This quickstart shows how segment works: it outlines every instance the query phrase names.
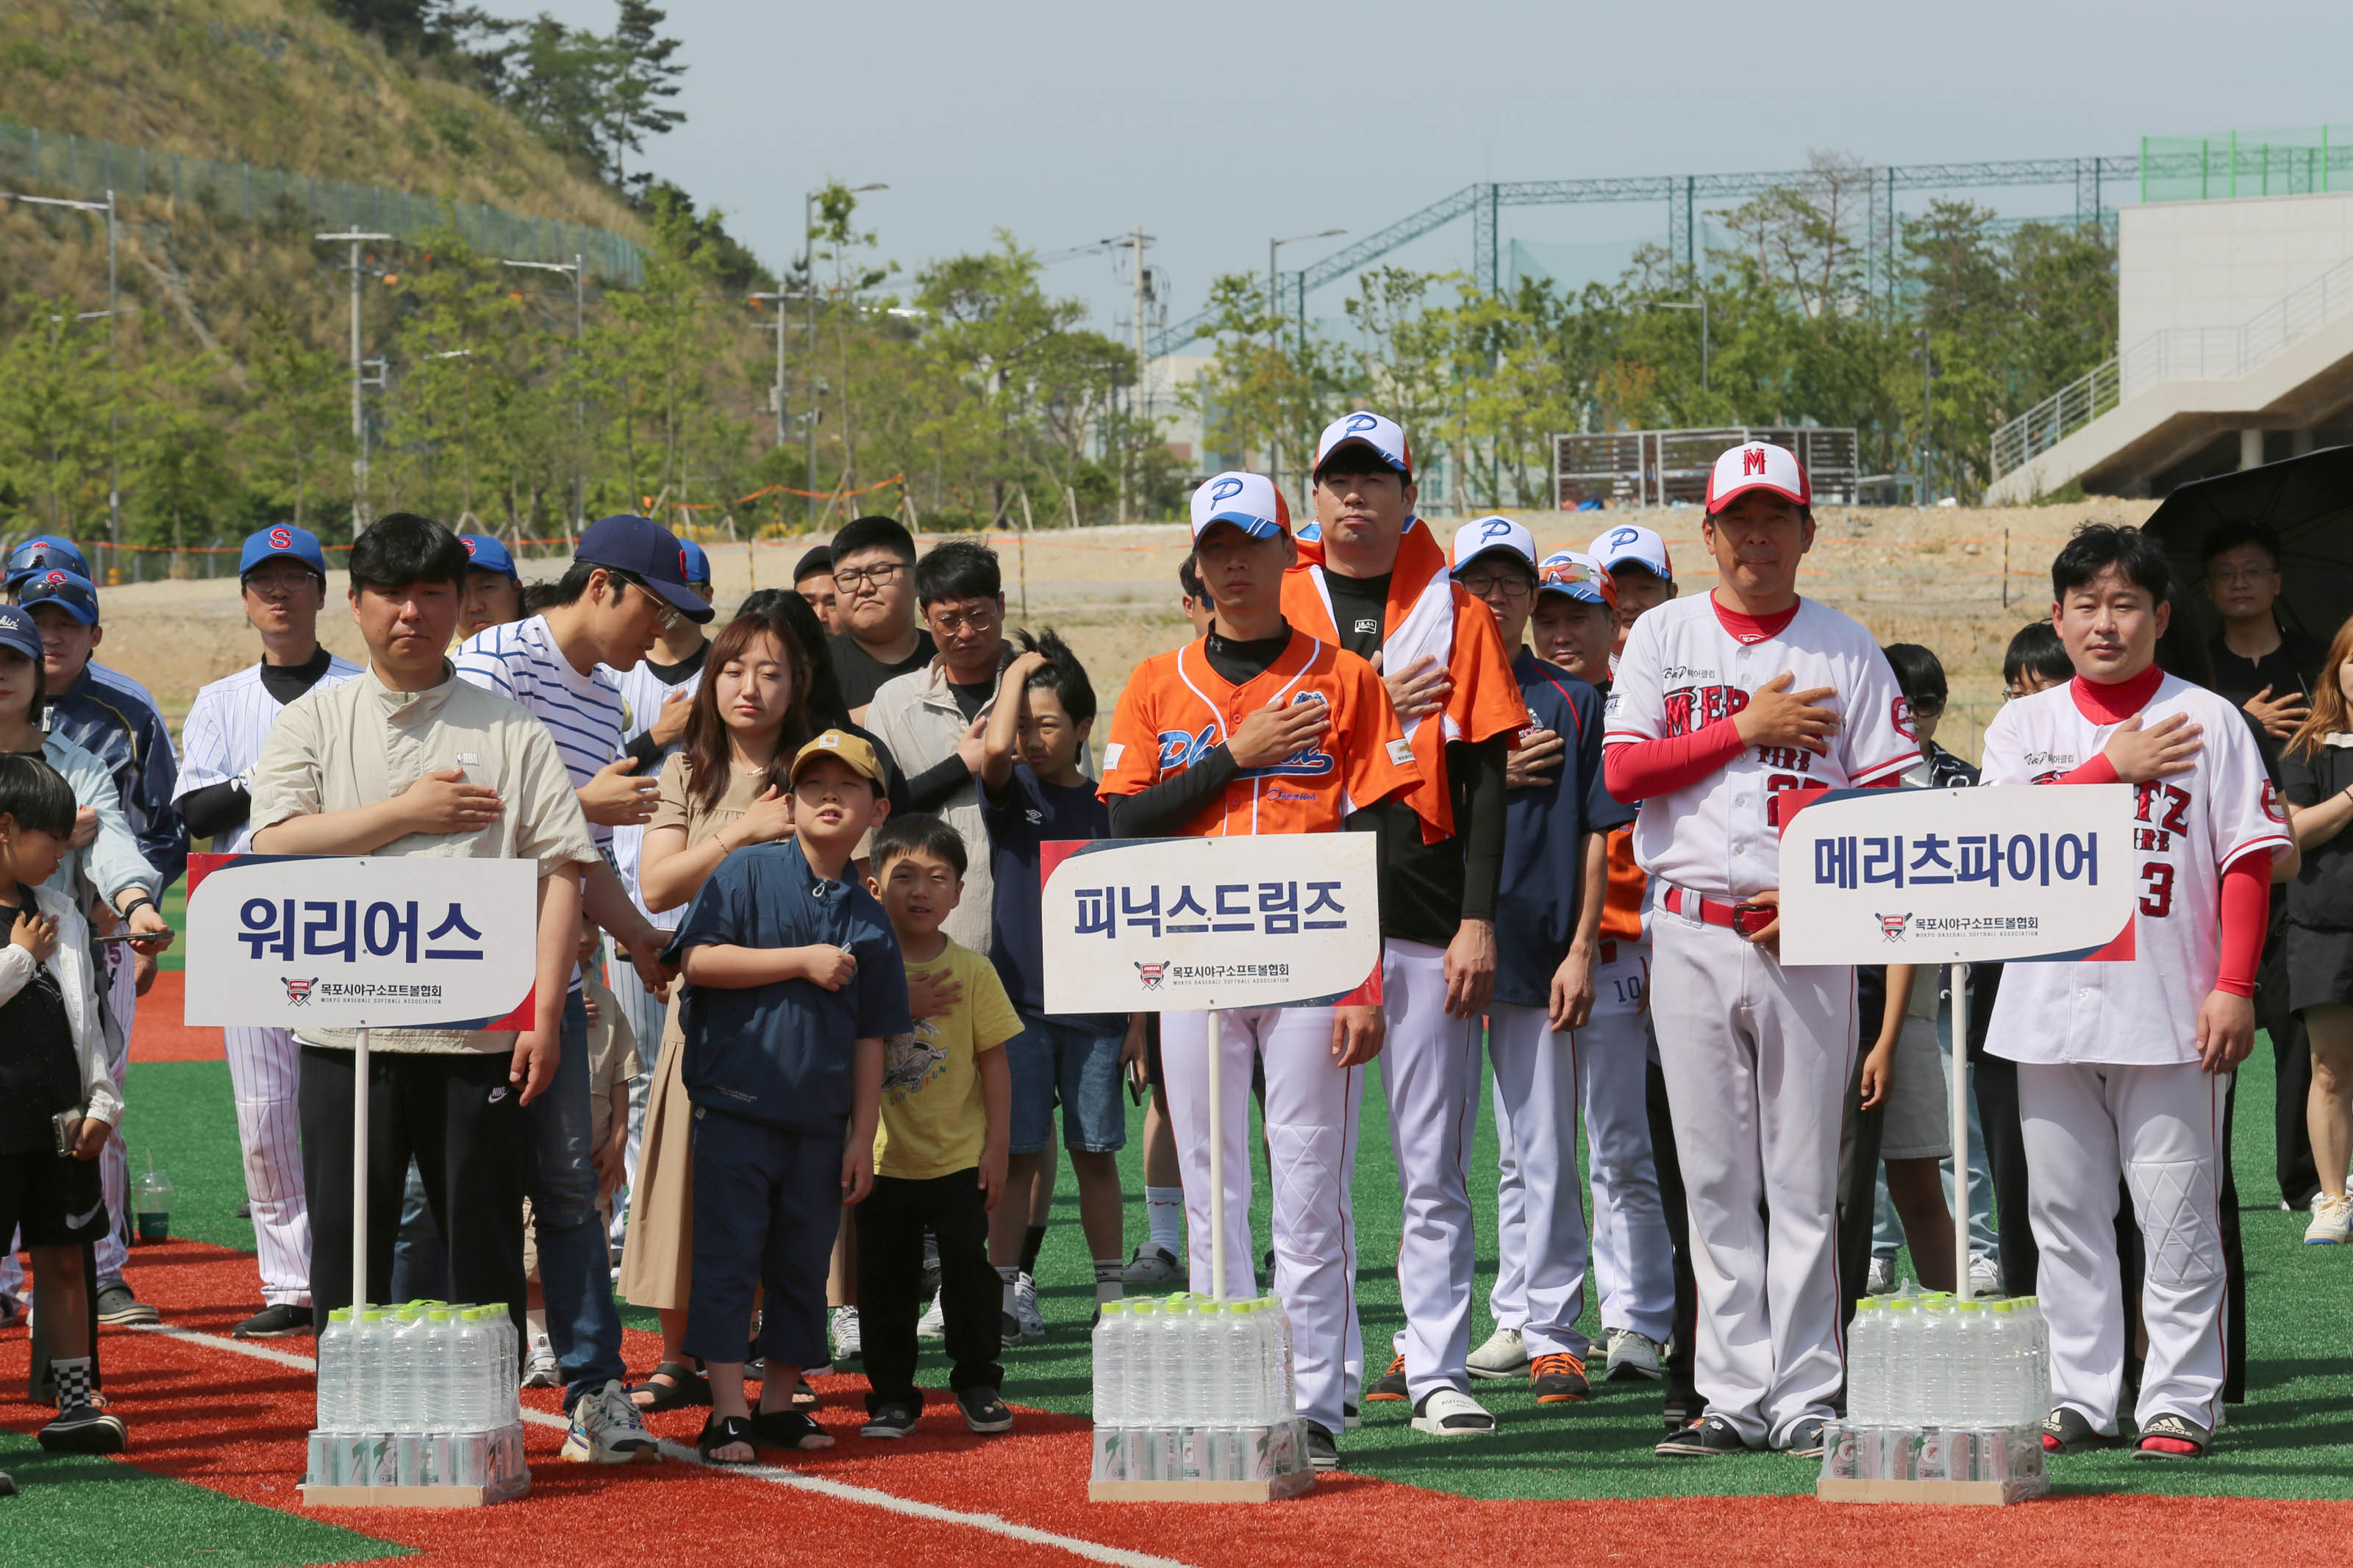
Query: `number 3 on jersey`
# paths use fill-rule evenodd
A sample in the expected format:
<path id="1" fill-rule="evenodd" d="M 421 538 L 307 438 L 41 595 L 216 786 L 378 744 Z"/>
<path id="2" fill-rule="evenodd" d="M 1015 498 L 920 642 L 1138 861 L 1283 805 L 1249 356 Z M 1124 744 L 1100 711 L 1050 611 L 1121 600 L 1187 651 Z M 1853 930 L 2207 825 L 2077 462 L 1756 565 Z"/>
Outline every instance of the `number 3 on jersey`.
<path id="1" fill-rule="evenodd" d="M 2154 918 L 2163 918 L 2170 912 L 2176 872 L 2173 866 L 2164 861 L 2151 861 L 2144 864 L 2139 874 L 2145 889 L 2137 905 L 2140 912 Z"/>

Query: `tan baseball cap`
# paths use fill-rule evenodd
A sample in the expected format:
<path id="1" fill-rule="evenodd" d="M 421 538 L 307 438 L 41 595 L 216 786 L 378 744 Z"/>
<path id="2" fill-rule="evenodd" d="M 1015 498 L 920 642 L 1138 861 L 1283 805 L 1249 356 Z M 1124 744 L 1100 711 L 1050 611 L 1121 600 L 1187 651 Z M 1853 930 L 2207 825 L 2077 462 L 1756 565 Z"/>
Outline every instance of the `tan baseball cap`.
<path id="1" fill-rule="evenodd" d="M 873 745 L 866 740 L 838 729 L 829 729 L 807 742 L 797 752 L 790 772 L 791 780 L 797 783 L 807 764 L 817 758 L 828 755 L 834 756 L 881 788 L 885 786 L 883 771 Z"/>

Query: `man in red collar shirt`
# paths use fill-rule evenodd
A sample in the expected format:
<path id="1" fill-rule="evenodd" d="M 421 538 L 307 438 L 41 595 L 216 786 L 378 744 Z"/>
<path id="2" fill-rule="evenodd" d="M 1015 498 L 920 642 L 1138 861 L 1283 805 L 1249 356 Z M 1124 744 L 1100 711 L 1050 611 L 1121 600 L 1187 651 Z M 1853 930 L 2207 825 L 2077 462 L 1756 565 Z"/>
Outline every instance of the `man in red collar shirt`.
<path id="1" fill-rule="evenodd" d="M 1452 581 L 1444 548 L 1412 512 L 1417 496 L 1407 438 L 1394 422 L 1358 411 L 1328 426 L 1319 441 L 1314 473 L 1316 523 L 1300 536 L 1300 563 L 1283 580 L 1282 612 L 1298 627 L 1374 663 L 1405 726 L 1420 777 L 1406 795 L 1359 813 L 1348 826 L 1382 836 L 1385 1005 L 1389 1026 L 1382 1073 L 1404 1210 L 1398 1277 L 1408 1325 L 1388 1373 L 1365 1391 L 1367 1400 L 1410 1400 L 1416 1429 L 1441 1437 L 1492 1433 L 1494 1420 L 1467 1392 L 1474 1241 L 1466 1184 L 1465 1143 L 1475 1122 L 1484 1014 L 1496 979 L 1495 903 L 1504 857 L 1506 751 L 1528 715 L 1492 613 Z"/>
<path id="2" fill-rule="evenodd" d="M 1894 785 L 1919 751 L 1896 679 L 1869 630 L 1795 590 L 1800 560 L 1814 540 L 1809 479 L 1791 452 L 1752 442 L 1722 454 L 1711 474 L 1702 537 L 1718 569 L 1713 593 L 1659 605 L 1633 624 L 1605 713 L 1605 771 L 1611 794 L 1640 805 L 1633 850 L 1653 887 L 1651 1007 L 1686 1190 L 1698 1302 L 1695 1382 L 1705 1413 L 1657 1447 L 1661 1455 L 1714 1456 L 1767 1447 L 1816 1456 L 1843 1380 L 1835 1250 L 1837 1181 L 1842 1112 L 1857 1038 L 1852 969 L 1840 966 L 1784 967 L 1778 959 L 1778 796 L 1786 790 Z"/>

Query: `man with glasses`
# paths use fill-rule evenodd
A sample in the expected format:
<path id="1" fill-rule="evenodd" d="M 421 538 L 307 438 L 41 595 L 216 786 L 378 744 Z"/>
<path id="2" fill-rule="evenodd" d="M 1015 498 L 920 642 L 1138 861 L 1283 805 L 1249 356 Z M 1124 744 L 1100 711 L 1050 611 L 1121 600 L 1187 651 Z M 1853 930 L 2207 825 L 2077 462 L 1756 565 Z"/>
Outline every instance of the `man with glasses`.
<path id="1" fill-rule="evenodd" d="M 916 620 L 915 545 L 908 531 L 892 518 L 872 515 L 853 520 L 835 535 L 831 553 L 838 632 L 828 644 L 836 680 L 852 721 L 871 728 L 867 710 L 884 684 L 901 676 L 924 668 L 934 650 Z M 897 758 L 902 767 L 914 766 L 907 757 Z"/>

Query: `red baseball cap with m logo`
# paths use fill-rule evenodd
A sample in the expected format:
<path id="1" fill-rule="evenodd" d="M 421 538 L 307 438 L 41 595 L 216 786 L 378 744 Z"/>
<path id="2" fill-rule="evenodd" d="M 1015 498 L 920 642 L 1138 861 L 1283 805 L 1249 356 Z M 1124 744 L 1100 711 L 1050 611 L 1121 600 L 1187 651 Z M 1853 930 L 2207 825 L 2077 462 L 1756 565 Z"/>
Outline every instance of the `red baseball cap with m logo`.
<path id="1" fill-rule="evenodd" d="M 1705 510 L 1711 514 L 1720 511 L 1740 494 L 1761 489 L 1781 496 L 1802 507 L 1810 507 L 1810 480 L 1796 456 L 1785 447 L 1764 442 L 1748 442 L 1721 453 L 1712 470 L 1705 498 Z"/>

